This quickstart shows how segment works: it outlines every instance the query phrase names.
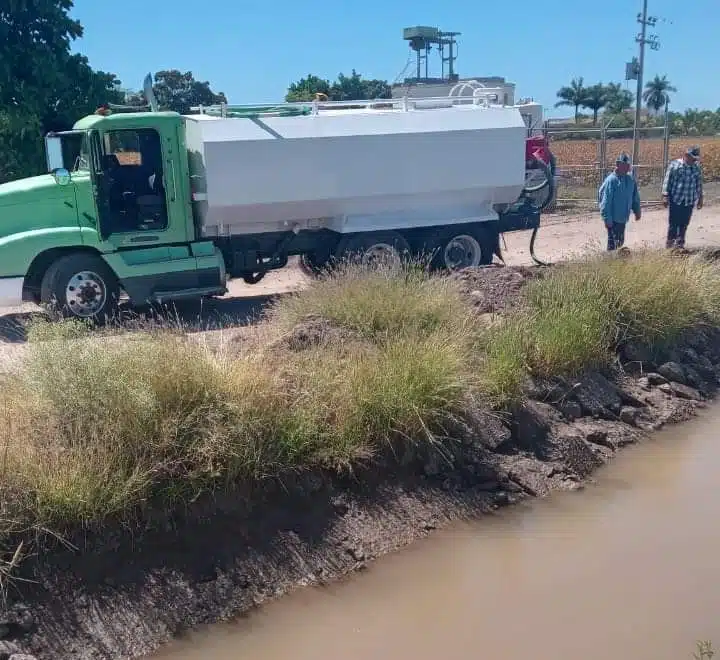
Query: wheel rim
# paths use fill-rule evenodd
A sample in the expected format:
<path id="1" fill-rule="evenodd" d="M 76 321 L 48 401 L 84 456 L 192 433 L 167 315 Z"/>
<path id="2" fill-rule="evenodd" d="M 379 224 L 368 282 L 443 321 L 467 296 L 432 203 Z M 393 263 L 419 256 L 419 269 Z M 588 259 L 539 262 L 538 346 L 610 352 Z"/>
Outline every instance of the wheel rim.
<path id="1" fill-rule="evenodd" d="M 378 243 L 371 246 L 364 251 L 362 260 L 364 265 L 398 267 L 401 262 L 401 257 L 397 250 L 393 245 L 385 243 Z"/>
<path id="2" fill-rule="evenodd" d="M 534 193 L 543 190 L 549 183 L 549 181 L 545 171 L 539 168 L 531 168 L 526 170 L 525 177 L 525 184 L 524 189 L 526 193 Z"/>
<path id="3" fill-rule="evenodd" d="M 97 274 L 91 271 L 81 271 L 71 277 L 66 287 L 65 296 L 67 305 L 74 315 L 83 318 L 87 318 L 95 315 L 104 308 L 107 298 L 107 288 L 102 278 Z"/>
<path id="4" fill-rule="evenodd" d="M 446 267 L 451 270 L 456 270 L 471 267 L 476 267 L 480 264 L 482 256 L 482 252 L 480 244 L 474 237 L 467 235 L 459 235 L 452 238 L 445 247 L 443 256 Z"/>

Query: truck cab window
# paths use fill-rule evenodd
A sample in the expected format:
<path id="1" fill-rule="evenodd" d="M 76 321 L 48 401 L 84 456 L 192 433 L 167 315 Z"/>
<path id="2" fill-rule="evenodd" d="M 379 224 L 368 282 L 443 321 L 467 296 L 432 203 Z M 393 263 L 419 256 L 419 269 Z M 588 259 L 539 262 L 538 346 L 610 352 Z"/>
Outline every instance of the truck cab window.
<path id="1" fill-rule="evenodd" d="M 73 171 L 86 171 L 90 170 L 91 157 L 90 150 L 90 142 L 88 134 L 84 133 L 81 138 L 80 145 L 77 156 L 73 164 Z"/>
<path id="2" fill-rule="evenodd" d="M 167 228 L 168 219 L 165 192 L 163 184 L 163 167 L 161 141 L 158 133 L 151 129 L 110 131 L 104 135 L 103 154 L 101 167 L 106 178 L 106 193 L 108 197 L 111 233 L 121 233 L 141 231 L 158 231 Z"/>

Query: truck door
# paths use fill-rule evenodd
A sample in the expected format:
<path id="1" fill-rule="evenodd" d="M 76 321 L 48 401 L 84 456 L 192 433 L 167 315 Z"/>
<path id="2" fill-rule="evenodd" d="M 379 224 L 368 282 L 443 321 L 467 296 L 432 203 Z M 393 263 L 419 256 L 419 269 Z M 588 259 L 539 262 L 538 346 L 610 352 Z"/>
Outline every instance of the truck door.
<path id="1" fill-rule="evenodd" d="M 156 128 L 123 128 L 104 132 L 101 136 L 98 195 L 101 236 L 115 248 L 150 246 L 185 243 L 192 239 L 188 235 L 185 205 L 177 194 L 181 187 L 178 178 L 177 156 L 172 137 L 164 138 Z"/>

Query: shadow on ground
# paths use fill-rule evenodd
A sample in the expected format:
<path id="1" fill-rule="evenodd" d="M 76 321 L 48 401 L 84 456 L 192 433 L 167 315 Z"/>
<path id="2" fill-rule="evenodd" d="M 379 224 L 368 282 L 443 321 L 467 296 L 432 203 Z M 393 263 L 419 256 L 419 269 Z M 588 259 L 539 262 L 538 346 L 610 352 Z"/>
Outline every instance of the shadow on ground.
<path id="1" fill-rule="evenodd" d="M 250 297 L 208 299 L 198 302 L 184 302 L 162 307 L 140 308 L 122 307 L 117 320 L 112 325 L 128 330 L 173 329 L 191 333 L 233 327 L 242 327 L 257 322 L 269 305 L 283 294 Z M 23 343 L 27 341 L 27 327 L 33 321 L 51 318 L 46 312 L 38 311 L 7 314 L 0 317 L 0 342 Z"/>
<path id="2" fill-rule="evenodd" d="M 257 322 L 268 307 L 283 294 L 250 297 L 222 298 L 208 299 L 198 302 L 180 302 L 167 306 L 141 310 L 128 310 L 121 313 L 120 324 L 130 326 L 135 322 L 141 330 L 145 323 L 158 328 L 163 327 L 181 329 L 186 332 L 199 332 L 230 327 L 243 327 Z"/>

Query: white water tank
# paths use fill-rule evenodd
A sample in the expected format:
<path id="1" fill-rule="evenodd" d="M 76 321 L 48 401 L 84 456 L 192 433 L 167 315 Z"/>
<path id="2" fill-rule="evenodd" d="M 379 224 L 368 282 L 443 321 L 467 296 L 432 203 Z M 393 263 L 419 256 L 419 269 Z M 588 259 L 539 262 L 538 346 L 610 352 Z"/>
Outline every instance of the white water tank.
<path id="1" fill-rule="evenodd" d="M 404 217 L 403 224 L 431 224 L 433 218 L 457 217 L 484 220 L 497 218 L 492 205 L 515 203 L 523 188 L 525 176 L 525 148 L 526 128 L 519 110 L 512 108 L 461 105 L 436 109 L 379 109 L 325 110 L 309 116 L 238 118 L 186 116 L 186 134 L 193 188 L 202 200 L 194 205 L 205 235 L 256 233 L 287 230 L 289 225 L 310 220 L 343 232 L 343 218 L 351 216 L 377 217 L 377 230 L 392 223 L 394 218 Z"/>

